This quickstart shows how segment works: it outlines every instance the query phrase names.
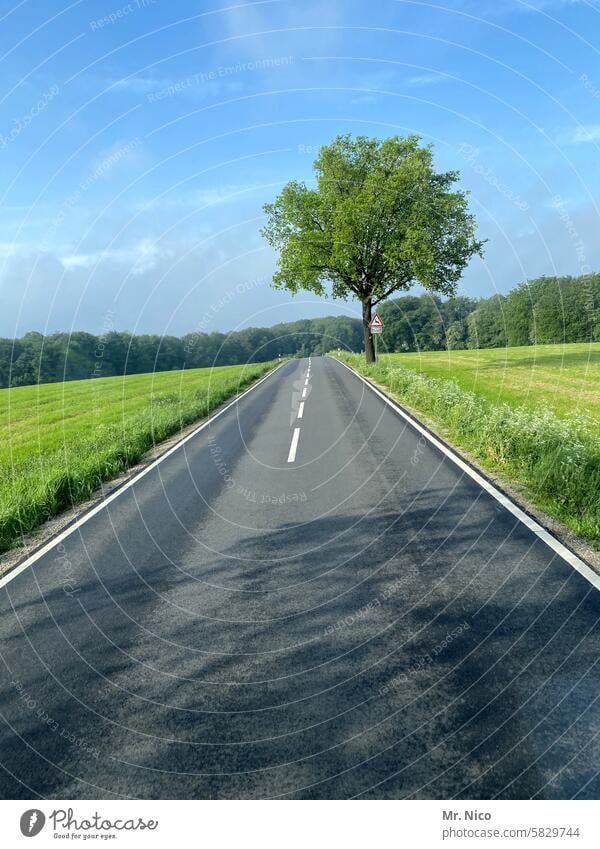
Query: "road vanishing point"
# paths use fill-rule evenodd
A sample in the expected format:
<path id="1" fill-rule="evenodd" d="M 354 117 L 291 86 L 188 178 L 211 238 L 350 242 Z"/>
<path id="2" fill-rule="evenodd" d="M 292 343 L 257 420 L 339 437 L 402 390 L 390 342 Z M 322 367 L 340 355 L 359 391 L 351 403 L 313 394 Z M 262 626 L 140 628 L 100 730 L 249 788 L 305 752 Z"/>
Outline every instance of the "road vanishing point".
<path id="1" fill-rule="evenodd" d="M 596 798 L 600 795 L 599 584 L 597 577 L 565 550 L 347 367 L 327 356 L 285 362 L 0 581 L 0 795 L 4 798 L 392 798 L 397 799 Z"/>

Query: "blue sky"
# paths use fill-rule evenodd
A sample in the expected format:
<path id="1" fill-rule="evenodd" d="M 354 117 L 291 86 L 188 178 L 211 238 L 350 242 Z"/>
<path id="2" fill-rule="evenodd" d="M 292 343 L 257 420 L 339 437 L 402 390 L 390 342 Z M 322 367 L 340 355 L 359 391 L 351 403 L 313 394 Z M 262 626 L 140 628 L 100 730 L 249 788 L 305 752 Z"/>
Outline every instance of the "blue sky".
<path id="1" fill-rule="evenodd" d="M 359 314 L 355 302 L 322 301 L 308 294 L 293 297 L 268 286 L 276 258 L 259 235 L 263 207 L 291 177 L 308 181 L 317 147 L 342 132 L 382 136 L 415 132 L 434 144 L 438 167 L 459 170 L 482 236 L 489 239 L 484 260 L 473 260 L 461 284 L 461 293 L 484 297 L 541 274 L 577 274 L 600 269 L 599 209 L 600 193 L 600 4 L 595 0 L 442 0 L 432 3 L 352 0 L 285 0 L 227 5 L 214 2 L 123 0 L 0 0 L 1 95 L 0 106 L 0 335 L 79 329 L 100 333 L 109 328 L 179 334 L 199 328 L 223 330 L 333 313 Z"/>

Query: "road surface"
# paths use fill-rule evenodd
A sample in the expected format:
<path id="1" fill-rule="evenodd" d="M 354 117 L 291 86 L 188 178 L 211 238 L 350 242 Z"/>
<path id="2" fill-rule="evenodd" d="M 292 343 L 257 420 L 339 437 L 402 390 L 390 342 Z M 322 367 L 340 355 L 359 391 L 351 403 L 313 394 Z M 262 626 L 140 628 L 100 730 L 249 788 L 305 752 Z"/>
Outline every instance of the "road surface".
<path id="1" fill-rule="evenodd" d="M 327 357 L 289 361 L 0 589 L 0 797 L 27 798 L 597 798 L 600 792 L 599 591 L 345 367 Z"/>

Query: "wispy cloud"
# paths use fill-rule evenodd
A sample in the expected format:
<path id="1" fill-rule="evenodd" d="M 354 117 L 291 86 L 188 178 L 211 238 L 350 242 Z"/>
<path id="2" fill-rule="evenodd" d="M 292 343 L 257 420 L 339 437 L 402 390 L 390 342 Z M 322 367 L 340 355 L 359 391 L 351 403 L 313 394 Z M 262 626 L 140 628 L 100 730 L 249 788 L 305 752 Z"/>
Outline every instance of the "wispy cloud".
<path id="1" fill-rule="evenodd" d="M 150 103 L 162 102 L 176 96 L 187 96 L 193 98 L 202 99 L 210 97 L 224 97 L 239 93 L 244 87 L 240 79 L 231 79 L 237 72 L 236 66 L 232 66 L 200 72 L 181 78 L 165 78 L 161 79 L 137 76 L 133 76 L 120 79 L 105 79 L 102 83 L 113 92 L 128 94 L 137 97 L 143 96 Z"/>
<path id="2" fill-rule="evenodd" d="M 156 79 L 137 76 L 131 76 L 121 79 L 109 79 L 105 81 L 107 85 L 118 91 L 123 91 L 138 95 L 144 95 L 151 91 L 158 89 L 167 87 L 174 84 L 174 81 L 169 79 Z"/>
<path id="3" fill-rule="evenodd" d="M 108 178 L 121 166 L 126 164 L 130 165 L 138 161 L 140 154 L 140 148 L 143 142 L 138 138 L 133 139 L 117 140 L 109 147 L 102 150 L 94 159 L 91 164 L 90 173 L 91 177 L 94 181 L 104 178 Z"/>
<path id="4" fill-rule="evenodd" d="M 241 184 L 225 184 L 218 186 L 210 186 L 169 196 L 139 201 L 134 204 L 134 210 L 139 211 L 149 211 L 157 209 L 164 211 L 200 208 L 235 202 L 239 203 L 241 195 L 247 195 L 257 190 L 264 191 L 261 185 L 239 183 Z"/>
<path id="5" fill-rule="evenodd" d="M 373 103 L 378 99 L 380 92 L 396 91 L 398 88 L 397 75 L 395 71 L 387 69 L 383 70 L 359 75 L 356 82 L 357 93 L 350 102 L 355 103 Z"/>
<path id="6" fill-rule="evenodd" d="M 22 248 L 21 246 L 16 244 L 13 242 L 0 242 L 0 259 L 4 259 L 12 256 L 19 252 Z"/>
<path id="7" fill-rule="evenodd" d="M 445 74 L 431 73 L 416 74 L 403 79 L 397 71 L 389 69 L 373 73 L 361 75 L 358 79 L 357 88 L 363 89 L 364 93 L 356 95 L 350 102 L 357 104 L 372 103 L 377 101 L 381 93 L 390 92 L 399 92 L 403 88 L 413 88 L 431 86 L 449 79 Z"/>
<path id="8" fill-rule="evenodd" d="M 441 74 L 431 73 L 429 74 L 414 75 L 406 80 L 406 85 L 409 87 L 416 87 L 434 85 L 439 83 L 448 79 L 447 75 Z"/>
<path id="9" fill-rule="evenodd" d="M 499 2 L 495 0 L 454 0 L 454 8 L 485 18 L 502 17 L 518 14 L 534 14 L 541 11 L 550 14 L 561 9 L 577 5 L 590 5 L 589 0 L 503 0 Z"/>
<path id="10" fill-rule="evenodd" d="M 584 4 L 589 5 L 588 0 L 512 0 L 513 5 L 520 11 L 537 11 L 555 9 L 576 5 Z"/>
<path id="11" fill-rule="evenodd" d="M 350 102 L 354 104 L 368 104 L 377 102 L 378 98 L 378 94 L 365 94 L 352 98 Z"/>
<path id="12" fill-rule="evenodd" d="M 94 267 L 104 262 L 115 262 L 130 266 L 132 275 L 139 276 L 155 268 L 159 261 L 172 255 L 172 250 L 160 246 L 154 239 L 146 238 L 139 241 L 130 247 L 113 249 L 88 253 L 73 254 L 61 257 L 60 260 L 65 270 L 86 269 Z"/>
<path id="13" fill-rule="evenodd" d="M 576 145 L 596 142 L 600 141 L 600 124 L 591 124 L 589 125 L 581 125 L 571 129 L 558 132 L 556 140 L 559 145 Z"/>

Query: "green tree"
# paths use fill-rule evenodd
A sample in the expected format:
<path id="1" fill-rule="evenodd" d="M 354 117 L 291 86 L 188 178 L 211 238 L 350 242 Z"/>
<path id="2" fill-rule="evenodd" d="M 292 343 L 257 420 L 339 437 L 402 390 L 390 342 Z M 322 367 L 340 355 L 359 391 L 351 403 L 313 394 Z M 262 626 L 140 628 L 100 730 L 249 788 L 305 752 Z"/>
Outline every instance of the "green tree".
<path id="1" fill-rule="evenodd" d="M 447 332 L 447 348 L 450 350 L 461 350 L 466 348 L 467 334 L 466 322 L 460 320 L 456 320 L 450 325 Z"/>
<path id="2" fill-rule="evenodd" d="M 505 297 L 497 293 L 490 298 L 481 300 L 474 311 L 467 316 L 467 324 L 468 330 L 467 347 L 472 349 L 483 348 L 503 347 L 507 346 L 506 325 L 506 319 L 504 313 Z"/>
<path id="3" fill-rule="evenodd" d="M 533 302 L 533 285 L 527 282 L 520 284 L 509 292 L 504 307 L 507 335 L 507 342 L 509 346 L 526 346 L 534 343 Z"/>
<path id="4" fill-rule="evenodd" d="M 454 188 L 459 176 L 456 171 L 435 172 L 431 145 L 422 146 L 418 136 L 394 137 L 382 140 L 345 135 L 322 147 L 314 164 L 316 188 L 310 189 L 302 182 L 290 181 L 273 203 L 264 206 L 268 219 L 262 233 L 272 247 L 279 251 L 279 266 L 274 278 L 274 285 L 295 292 L 303 288 L 322 295 L 328 292 L 335 298 L 357 297 L 361 302 L 365 352 L 368 363 L 375 359 L 372 336 L 369 327 L 373 307 L 398 290 L 407 290 L 416 282 L 435 292 L 453 295 L 458 280 L 473 254 L 481 253 L 483 243 L 476 238 L 474 217 L 468 212 L 466 195 Z"/>

